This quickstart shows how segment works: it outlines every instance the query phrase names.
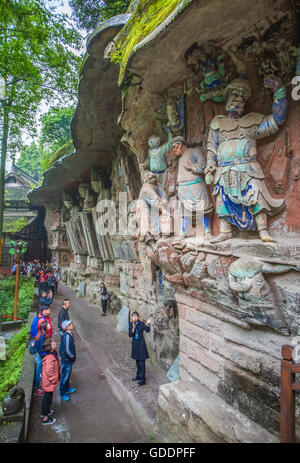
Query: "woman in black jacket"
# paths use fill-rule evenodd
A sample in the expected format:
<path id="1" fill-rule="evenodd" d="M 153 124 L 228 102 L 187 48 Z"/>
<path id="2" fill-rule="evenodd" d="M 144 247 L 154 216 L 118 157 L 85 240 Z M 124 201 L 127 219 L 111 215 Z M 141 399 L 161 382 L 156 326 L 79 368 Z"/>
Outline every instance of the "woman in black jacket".
<path id="1" fill-rule="evenodd" d="M 106 316 L 107 305 L 109 296 L 108 295 L 107 290 L 103 282 L 100 283 L 101 293 L 101 301 L 103 313 L 102 312 L 101 316 Z"/>
<path id="2" fill-rule="evenodd" d="M 153 318 L 149 318 L 146 323 L 139 320 L 139 316 L 138 312 L 133 312 L 132 317 L 132 322 L 129 323 L 129 337 L 132 337 L 132 350 L 131 357 L 136 361 L 137 371 L 136 376 L 131 381 L 138 381 L 138 385 L 141 386 L 145 384 L 146 379 L 146 375 L 145 360 L 149 358 L 149 356 L 146 345 L 143 335 L 143 332 L 149 332 L 152 319 Z"/>

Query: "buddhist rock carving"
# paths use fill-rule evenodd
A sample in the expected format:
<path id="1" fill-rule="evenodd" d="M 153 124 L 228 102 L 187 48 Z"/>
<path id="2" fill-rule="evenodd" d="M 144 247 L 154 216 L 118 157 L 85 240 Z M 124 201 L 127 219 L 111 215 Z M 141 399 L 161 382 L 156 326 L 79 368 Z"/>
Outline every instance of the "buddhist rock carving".
<path id="1" fill-rule="evenodd" d="M 274 91 L 273 113 L 269 116 L 252 113 L 243 116 L 245 104 L 251 95 L 251 88 L 245 79 L 235 79 L 225 88 L 225 94 L 228 98 L 226 106 L 227 115 L 216 116 L 211 123 L 208 139 L 207 154 L 208 162 L 205 171 L 209 176 L 214 173 L 216 204 L 216 211 L 220 221 L 220 235 L 211 241 L 218 242 L 232 237 L 232 224 L 242 230 L 258 230 L 260 238 L 264 241 L 273 241 L 267 230 L 267 215 L 273 216 L 282 210 L 284 206 L 284 200 L 272 198 L 266 186 L 264 179 L 264 174 L 257 160 L 257 153 L 256 140 L 276 133 L 285 120 L 287 111 L 287 105 L 286 92 L 279 78 L 272 77 L 265 80 L 265 86 Z M 208 184 L 211 179 L 207 178 Z"/>

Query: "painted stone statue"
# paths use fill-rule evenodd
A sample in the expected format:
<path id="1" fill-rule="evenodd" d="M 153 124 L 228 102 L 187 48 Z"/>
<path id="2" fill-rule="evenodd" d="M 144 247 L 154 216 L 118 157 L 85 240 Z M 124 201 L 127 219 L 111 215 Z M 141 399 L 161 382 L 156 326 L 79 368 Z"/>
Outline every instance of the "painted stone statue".
<path id="1" fill-rule="evenodd" d="M 226 85 L 228 75 L 225 74 L 225 65 L 226 57 L 221 49 L 215 46 L 213 42 L 208 42 L 207 44 L 200 46 L 198 44 L 194 44 L 186 53 L 185 59 L 188 67 L 196 75 L 199 82 L 199 89 L 197 89 L 200 95 L 200 100 L 203 102 L 210 100 L 217 102 L 223 102 L 224 100 L 223 91 Z"/>
<path id="2" fill-rule="evenodd" d="M 245 320 L 258 325 L 268 325 L 274 329 L 288 335 L 285 319 L 279 308 L 279 304 L 275 300 L 274 295 L 264 274 L 269 274 L 273 275 L 285 273 L 291 270 L 295 270 L 299 271 L 300 267 L 296 267 L 292 265 L 273 264 L 264 262 L 249 256 L 242 256 L 230 265 L 228 276 L 230 289 L 237 294 L 239 306 L 242 313 L 242 316 Z"/>
<path id="3" fill-rule="evenodd" d="M 204 170 L 206 165 L 206 160 L 201 149 L 197 148 L 191 148 L 187 147 L 184 137 L 179 136 L 174 138 L 172 143 L 173 151 L 179 159 L 177 182 L 177 193 L 183 209 L 190 212 L 190 217 L 185 217 L 183 213 L 181 235 L 186 235 L 191 225 L 192 214 L 202 213 L 203 217 L 201 227 L 203 227 L 202 231 L 208 239 L 212 238 L 211 231 L 211 221 L 210 217 L 213 207 L 205 182 Z M 200 233 L 196 226 L 196 234 Z"/>
<path id="4" fill-rule="evenodd" d="M 159 136 L 154 135 L 149 138 L 148 142 L 149 146 L 148 155 L 145 162 L 143 163 L 142 167 L 146 170 L 150 168 L 150 170 L 152 173 L 157 175 L 158 181 L 162 186 L 163 182 L 163 175 L 168 167 L 166 156 L 166 153 L 169 151 L 173 137 L 172 131 L 167 127 L 168 135 L 168 140 L 165 144 L 161 144 L 161 140 Z"/>
<path id="5" fill-rule="evenodd" d="M 211 123 L 208 139 L 207 166 L 205 170 L 207 183 L 211 183 L 214 176 L 216 203 L 216 211 L 220 221 L 220 234 L 210 242 L 220 242 L 232 237 L 232 224 L 241 230 L 257 230 L 261 239 L 266 242 L 275 240 L 269 235 L 267 228 L 267 215 L 272 216 L 284 209 L 284 200 L 272 198 L 265 184 L 263 171 L 257 160 L 257 151 L 256 140 L 276 133 L 285 120 L 287 112 L 287 105 L 286 92 L 280 79 L 276 77 L 270 77 L 265 80 L 265 86 L 273 90 L 274 94 L 273 110 L 271 115 L 267 116 L 255 113 L 250 113 L 243 116 L 245 104 L 251 95 L 251 88 L 245 79 L 235 79 L 225 88 L 225 94 L 228 98 L 226 106 L 227 115 L 216 116 Z"/>
<path id="6" fill-rule="evenodd" d="M 160 212 L 163 215 L 168 215 L 168 200 L 164 191 L 158 183 L 156 174 L 149 171 L 145 171 L 144 176 L 144 182 L 139 195 L 136 212 L 137 216 L 137 229 L 138 227 L 137 236 L 140 241 L 148 242 L 158 240 L 161 234 L 160 217 Z"/>

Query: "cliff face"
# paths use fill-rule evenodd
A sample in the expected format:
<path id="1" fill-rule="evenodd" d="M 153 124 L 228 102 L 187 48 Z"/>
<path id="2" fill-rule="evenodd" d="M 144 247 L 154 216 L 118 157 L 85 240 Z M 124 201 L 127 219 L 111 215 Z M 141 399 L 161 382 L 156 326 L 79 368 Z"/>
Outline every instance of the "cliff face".
<path id="1" fill-rule="evenodd" d="M 265 0 L 223 1 L 177 1 L 140 0 L 133 3 L 128 14 L 117 17 L 100 26 L 91 34 L 82 68 L 77 109 L 72 124 L 74 152 L 57 160 L 45 174 L 42 186 L 30 193 L 31 204 L 45 206 L 49 246 L 62 268 L 63 280 L 74 286 L 85 280 L 88 300 L 99 304 L 99 281 L 104 280 L 112 297 L 110 310 L 116 313 L 124 306 L 139 312 L 142 318 L 154 315 L 149 346 L 152 361 L 160 363 L 167 371 L 179 354 L 180 380 L 162 387 L 158 405 L 159 424 L 168 429 L 177 441 L 277 441 L 279 428 L 279 390 L 281 345 L 291 343 L 299 331 L 299 234 L 300 109 L 291 81 L 296 73 L 298 12 L 294 2 Z M 201 215 L 182 220 L 180 213 L 185 206 Z M 227 117 L 233 106 L 241 111 L 238 118 Z"/>

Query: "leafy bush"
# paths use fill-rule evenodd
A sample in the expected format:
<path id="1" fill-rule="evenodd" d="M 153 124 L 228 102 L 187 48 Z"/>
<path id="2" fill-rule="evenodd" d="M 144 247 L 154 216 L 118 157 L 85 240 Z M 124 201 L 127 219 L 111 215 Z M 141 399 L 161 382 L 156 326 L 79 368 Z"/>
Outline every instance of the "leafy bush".
<path id="1" fill-rule="evenodd" d="M 27 320 L 30 309 L 32 302 L 34 283 L 34 278 L 20 277 L 19 290 L 18 305 L 18 309 L 17 318 L 21 318 Z M 15 277 L 12 276 L 6 279 L 0 281 L 0 313 L 5 314 L 3 315 L 13 316 L 14 299 L 15 283 Z M 5 321 L 5 317 L 3 317 L 3 321 Z"/>
<path id="2" fill-rule="evenodd" d="M 8 341 L 8 345 L 6 353 L 6 360 L 0 361 L 0 403 L 3 398 L 10 390 L 19 380 L 22 368 L 24 354 L 26 345 L 27 335 L 27 327 L 23 326 L 21 330 Z"/>

